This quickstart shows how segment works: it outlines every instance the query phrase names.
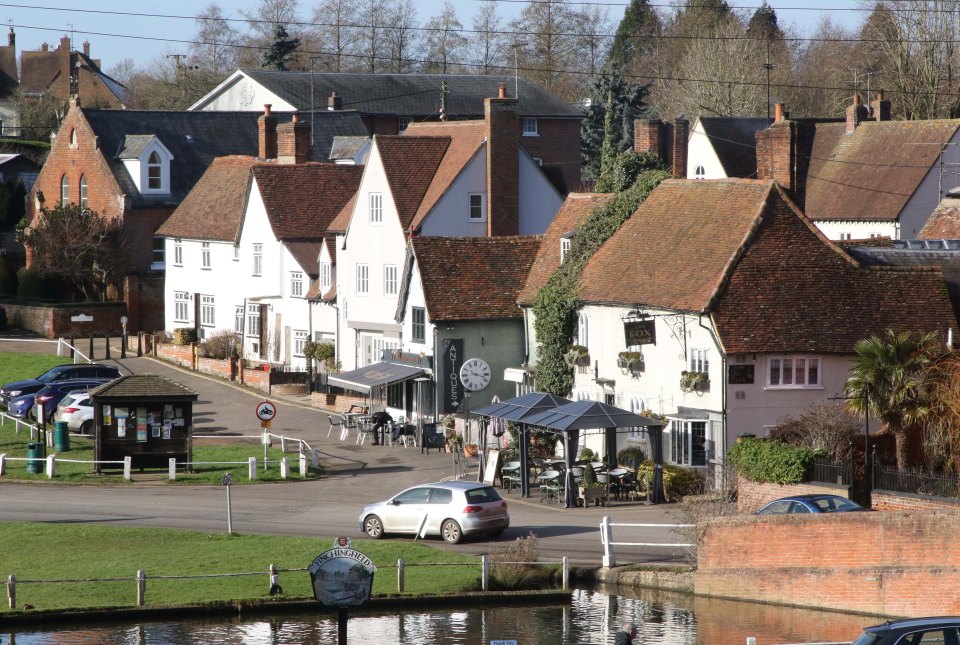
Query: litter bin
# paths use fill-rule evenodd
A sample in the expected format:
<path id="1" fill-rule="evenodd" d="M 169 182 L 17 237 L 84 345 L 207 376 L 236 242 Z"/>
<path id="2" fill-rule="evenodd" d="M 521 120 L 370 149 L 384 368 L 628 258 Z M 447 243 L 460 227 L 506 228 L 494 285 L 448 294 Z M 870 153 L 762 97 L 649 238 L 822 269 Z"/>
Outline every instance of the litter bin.
<path id="1" fill-rule="evenodd" d="M 45 458 L 45 445 L 41 442 L 29 442 L 27 445 L 27 474 L 41 474 L 43 471 L 43 465 Z"/>
<path id="2" fill-rule="evenodd" d="M 55 423 L 54 432 L 54 448 L 56 452 L 65 452 L 70 450 L 69 430 L 67 422 L 63 421 L 59 421 Z"/>

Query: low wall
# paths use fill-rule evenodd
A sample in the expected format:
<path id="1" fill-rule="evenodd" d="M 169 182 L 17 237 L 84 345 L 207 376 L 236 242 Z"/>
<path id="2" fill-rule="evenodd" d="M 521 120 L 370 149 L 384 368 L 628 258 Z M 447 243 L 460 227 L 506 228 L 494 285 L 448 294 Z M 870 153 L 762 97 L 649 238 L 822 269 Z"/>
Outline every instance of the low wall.
<path id="1" fill-rule="evenodd" d="M 237 362 L 236 358 L 222 359 L 218 359 L 203 357 L 197 358 L 197 371 L 226 380 L 232 381 L 236 380 L 238 375 Z"/>
<path id="2" fill-rule="evenodd" d="M 694 589 L 697 594 L 763 602 L 825 608 L 890 616 L 960 614 L 960 541 L 960 511 L 907 511 L 894 513 L 877 512 L 770 516 L 733 516 L 709 520 L 699 547 Z"/>
<path id="3" fill-rule="evenodd" d="M 849 498 L 849 487 L 820 483 L 808 483 L 784 485 L 769 483 L 759 483 L 738 477 L 738 510 L 742 513 L 752 513 L 768 502 L 784 497 L 805 494 L 832 494 Z"/>
<path id="4" fill-rule="evenodd" d="M 6 311 L 9 325 L 22 328 L 49 339 L 74 337 L 79 338 L 87 337 L 91 334 L 98 336 L 110 335 L 118 338 L 122 331 L 121 318 L 128 313 L 125 303 L 98 303 L 87 306 L 75 305 L 61 307 L 47 306 L 38 306 L 0 303 L 0 307 Z M 94 319 L 90 322 L 72 322 L 71 317 L 81 314 L 88 315 Z"/>
<path id="5" fill-rule="evenodd" d="M 155 355 L 162 359 L 188 368 L 193 370 L 195 349 L 193 344 L 187 345 L 179 345 L 168 343 L 157 343 L 155 346 Z"/>
<path id="6" fill-rule="evenodd" d="M 951 498 L 938 497 L 891 491 L 875 490 L 871 494 L 871 506 L 874 510 L 883 511 L 931 510 L 960 511 L 960 500 Z"/>

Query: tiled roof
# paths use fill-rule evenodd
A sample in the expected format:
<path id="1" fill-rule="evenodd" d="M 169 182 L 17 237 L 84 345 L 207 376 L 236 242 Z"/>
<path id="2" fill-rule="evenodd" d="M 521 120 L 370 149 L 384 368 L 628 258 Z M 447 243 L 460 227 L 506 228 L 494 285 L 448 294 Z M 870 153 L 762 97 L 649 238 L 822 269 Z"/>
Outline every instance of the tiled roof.
<path id="1" fill-rule="evenodd" d="M 951 192 L 945 195 L 918 235 L 919 239 L 960 239 L 960 194 Z"/>
<path id="2" fill-rule="evenodd" d="M 539 251 L 530 271 L 524 287 L 518 297 L 519 304 L 523 306 L 532 305 L 539 290 L 545 285 L 552 274 L 560 265 L 560 243 L 561 238 L 576 230 L 591 213 L 607 203 L 613 198 L 614 194 L 580 193 L 570 193 L 556 214 L 545 234 Z"/>
<path id="3" fill-rule="evenodd" d="M 158 236 L 180 238 L 221 241 L 237 243 L 241 226 L 245 211 L 250 183 L 250 170 L 258 162 L 256 158 L 244 156 L 229 156 L 215 159 L 188 195 L 156 232 Z"/>
<path id="4" fill-rule="evenodd" d="M 425 137 L 430 136 L 450 138 L 450 143 L 410 226 L 415 231 L 433 207 L 463 170 L 469 161 L 474 158 L 485 142 L 485 123 L 481 121 L 463 121 L 457 122 L 411 124 L 405 132 L 405 136 Z"/>
<path id="5" fill-rule="evenodd" d="M 355 207 L 357 195 L 355 192 L 332 221 L 328 228 L 328 232 L 332 234 L 341 233 L 345 233 L 349 226 L 353 211 Z"/>
<path id="6" fill-rule="evenodd" d="M 145 374 L 122 376 L 96 388 L 89 392 L 95 397 L 148 397 L 152 398 L 177 397 L 189 397 L 196 400 L 198 395 L 195 391 L 181 384 L 159 375 Z"/>
<path id="7" fill-rule="evenodd" d="M 770 121 L 765 118 L 737 117 L 700 117 L 699 121 L 721 164 L 727 177 L 736 178 L 754 178 L 757 172 L 756 147 L 755 133 L 769 127 Z M 701 136 L 694 127 L 691 131 L 691 137 Z"/>
<path id="8" fill-rule="evenodd" d="M 283 241 L 300 266 L 312 279 L 319 275 L 319 265 L 318 260 L 320 251 L 322 244 L 322 240 L 313 238 L 315 239 L 287 239 Z"/>
<path id="9" fill-rule="evenodd" d="M 854 220 L 891 221 L 896 219 L 929 172 L 934 171 L 942 146 L 950 141 L 960 124 L 959 120 L 928 120 L 924 121 L 869 121 L 861 123 L 852 134 L 847 134 L 845 123 L 817 124 L 806 185 L 805 212 L 813 220 Z"/>
<path id="10" fill-rule="evenodd" d="M 542 236 L 484 237 L 415 237 L 410 240 L 423 285 L 428 315 L 431 321 L 452 320 L 490 320 L 522 317 L 522 313 L 516 302 L 541 243 Z"/>
<path id="11" fill-rule="evenodd" d="M 363 170 L 361 166 L 310 163 L 299 165 L 258 164 L 253 167 L 253 173 L 274 233 L 278 240 L 310 238 L 322 238 L 333 220 L 357 190 Z M 313 265 L 317 264 L 315 255 Z"/>
<path id="12" fill-rule="evenodd" d="M 563 101 L 540 86 L 524 78 L 516 78 L 512 75 L 490 76 L 476 74 L 384 74 L 283 72 L 260 70 L 242 70 L 245 74 L 301 111 L 325 109 L 328 97 L 335 91 L 343 100 L 343 108 L 358 110 L 361 114 L 392 116 L 434 117 L 440 113 L 441 86 L 445 83 L 447 88 L 445 114 L 451 119 L 476 118 L 483 115 L 484 108 L 483 99 L 498 96 L 498 84 L 505 83 L 510 96 L 514 95 L 515 82 L 519 87 L 518 111 L 521 116 L 542 117 L 584 118 L 582 110 Z"/>
<path id="13" fill-rule="evenodd" d="M 376 136 L 374 140 L 379 151 L 383 166 L 397 210 L 402 230 L 409 230 L 420 205 L 429 188 L 451 142 L 451 137 Z"/>
<path id="14" fill-rule="evenodd" d="M 83 114 L 99 140 L 105 158 L 122 189 L 135 206 L 159 206 L 180 204 L 215 158 L 231 155 L 258 155 L 258 112 L 188 112 L 121 110 L 96 110 L 83 108 Z M 167 195 L 141 195 L 118 157 L 130 135 L 155 135 L 174 157 L 171 167 L 171 193 Z M 331 112 L 314 114 L 314 143 L 312 151 L 313 159 L 327 159 L 334 134 L 363 135 L 366 131 L 358 115 L 351 112 Z M 282 114 L 274 113 L 282 123 L 290 118 Z"/>

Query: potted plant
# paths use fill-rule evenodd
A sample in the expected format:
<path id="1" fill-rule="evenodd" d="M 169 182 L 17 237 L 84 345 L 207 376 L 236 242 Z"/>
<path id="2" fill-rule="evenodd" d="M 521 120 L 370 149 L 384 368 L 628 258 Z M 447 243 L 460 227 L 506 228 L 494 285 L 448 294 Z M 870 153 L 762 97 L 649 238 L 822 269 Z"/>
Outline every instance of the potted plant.
<path id="1" fill-rule="evenodd" d="M 584 468 L 583 477 L 580 486 L 579 496 L 582 501 L 583 506 L 598 505 L 606 505 L 608 497 L 608 488 L 606 484 L 597 481 L 595 471 L 592 464 L 588 463 Z"/>
<path id="2" fill-rule="evenodd" d="M 568 346 L 565 355 L 565 359 L 568 364 L 572 366 L 589 366 L 590 360 L 588 350 L 585 346 L 573 344 Z"/>
<path id="3" fill-rule="evenodd" d="M 448 452 L 452 452 L 462 445 L 463 439 L 461 435 L 457 434 L 454 429 L 447 429 L 445 434 Z"/>
<path id="4" fill-rule="evenodd" d="M 635 373 L 644 371 L 644 358 L 642 352 L 632 351 L 623 351 L 618 354 L 618 359 L 617 363 L 620 368 L 631 373 Z"/>
<path id="5" fill-rule="evenodd" d="M 681 374 L 680 386 L 683 391 L 691 391 L 696 390 L 700 391 L 706 389 L 709 383 L 708 373 L 705 372 L 683 370 Z"/>

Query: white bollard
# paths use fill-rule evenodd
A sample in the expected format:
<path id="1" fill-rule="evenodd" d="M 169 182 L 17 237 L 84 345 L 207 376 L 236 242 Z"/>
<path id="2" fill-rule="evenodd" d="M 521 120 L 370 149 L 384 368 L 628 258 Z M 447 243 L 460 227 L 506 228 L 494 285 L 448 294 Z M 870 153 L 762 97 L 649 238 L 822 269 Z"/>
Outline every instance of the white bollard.
<path id="1" fill-rule="evenodd" d="M 0 478 L 6 474 L 6 453 L 0 453 Z"/>
<path id="2" fill-rule="evenodd" d="M 568 556 L 562 556 L 562 585 L 563 591 L 569 591 L 569 563 Z"/>
<path id="3" fill-rule="evenodd" d="M 46 459 L 46 473 L 48 478 L 52 479 L 55 475 L 56 468 L 55 463 L 55 455 L 51 453 Z"/>
<path id="4" fill-rule="evenodd" d="M 308 473 L 307 461 L 307 457 L 304 453 L 300 453 L 299 458 L 299 473 L 302 478 L 306 478 Z"/>
<path id="5" fill-rule="evenodd" d="M 123 477 L 125 481 L 131 481 L 132 460 L 132 456 L 125 456 L 124 458 Z"/>
<path id="6" fill-rule="evenodd" d="M 255 457 L 250 457 L 248 461 L 248 476 L 249 480 L 256 480 L 257 476 L 257 461 Z"/>
<path id="7" fill-rule="evenodd" d="M 287 457 L 282 457 L 280 461 L 280 474 L 282 479 L 287 479 L 289 476 L 289 461 Z"/>
<path id="8" fill-rule="evenodd" d="M 481 556 L 481 587 L 482 591 L 489 591 L 489 556 L 485 554 Z"/>
<path id="9" fill-rule="evenodd" d="M 168 479 L 172 481 L 172 480 L 176 480 L 176 459 L 171 457 L 168 461 Z"/>
<path id="10" fill-rule="evenodd" d="M 281 452 L 286 454 L 287 450 L 287 439 L 285 435 L 281 435 Z"/>
<path id="11" fill-rule="evenodd" d="M 600 527 L 602 544 L 604 552 L 602 562 L 602 566 L 607 568 L 616 566 L 616 562 L 611 543 L 612 541 L 612 528 L 609 516 L 604 516 Z"/>
<path id="12" fill-rule="evenodd" d="M 397 559 L 397 579 L 398 593 L 402 593 L 404 591 L 405 581 L 405 563 L 403 559 Z"/>

